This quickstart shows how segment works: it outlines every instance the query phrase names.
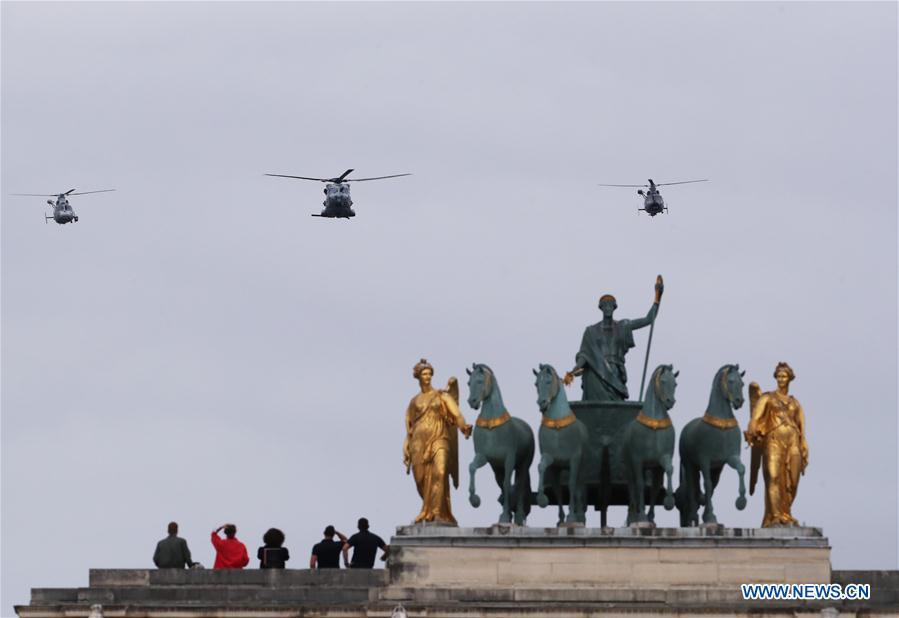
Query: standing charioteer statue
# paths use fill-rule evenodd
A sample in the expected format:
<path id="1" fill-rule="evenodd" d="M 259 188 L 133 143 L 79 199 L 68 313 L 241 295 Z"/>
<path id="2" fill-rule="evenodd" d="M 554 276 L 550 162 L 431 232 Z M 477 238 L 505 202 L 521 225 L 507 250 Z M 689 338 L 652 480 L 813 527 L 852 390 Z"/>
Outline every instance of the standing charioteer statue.
<path id="1" fill-rule="evenodd" d="M 582 376 L 583 401 L 626 401 L 629 396 L 627 385 L 627 374 L 625 364 L 625 355 L 634 345 L 633 331 L 648 326 L 653 326 L 658 312 L 664 288 L 663 280 L 660 274 L 656 280 L 654 302 L 644 318 L 613 320 L 613 314 L 618 305 L 615 297 L 610 294 L 603 295 L 599 300 L 598 306 L 604 317 L 600 322 L 587 327 L 584 332 L 574 368 L 565 374 L 563 382 L 569 386 L 575 376 Z M 641 387 L 641 400 L 649 352 L 648 346 Z M 651 345 L 651 328 L 649 345 Z"/>

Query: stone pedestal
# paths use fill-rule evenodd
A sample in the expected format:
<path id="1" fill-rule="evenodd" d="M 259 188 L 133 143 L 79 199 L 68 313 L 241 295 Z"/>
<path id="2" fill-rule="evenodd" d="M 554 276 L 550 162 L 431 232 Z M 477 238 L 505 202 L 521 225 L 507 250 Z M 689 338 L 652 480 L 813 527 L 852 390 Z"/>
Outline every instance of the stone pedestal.
<path id="1" fill-rule="evenodd" d="M 401 589 L 437 589 L 478 591 L 536 589 L 657 590 L 684 588 L 725 590 L 732 596 L 739 593 L 740 583 L 827 583 L 831 582 L 830 546 L 819 528 L 740 529 L 662 528 L 655 529 L 607 528 L 534 528 L 503 526 L 487 528 L 426 528 L 410 526 L 399 528 L 391 541 L 390 584 L 385 598 Z"/>

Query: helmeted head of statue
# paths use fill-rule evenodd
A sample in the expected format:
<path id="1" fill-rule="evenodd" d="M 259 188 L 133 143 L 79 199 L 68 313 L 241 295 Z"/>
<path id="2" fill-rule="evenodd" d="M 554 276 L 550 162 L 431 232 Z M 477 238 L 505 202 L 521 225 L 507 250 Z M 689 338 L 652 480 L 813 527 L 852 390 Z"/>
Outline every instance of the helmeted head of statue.
<path id="1" fill-rule="evenodd" d="M 795 379 L 795 373 L 788 363 L 784 362 L 779 362 L 776 367 L 774 372 L 774 376 L 779 386 L 787 386 L 791 381 Z"/>
<path id="2" fill-rule="evenodd" d="M 605 294 L 599 298 L 598 307 L 602 312 L 604 317 L 611 318 L 613 313 L 617 307 L 617 300 L 612 294 Z"/>
<path id="3" fill-rule="evenodd" d="M 414 378 L 423 384 L 429 384 L 434 372 L 433 366 L 425 359 L 423 358 L 414 366 L 413 373 Z"/>

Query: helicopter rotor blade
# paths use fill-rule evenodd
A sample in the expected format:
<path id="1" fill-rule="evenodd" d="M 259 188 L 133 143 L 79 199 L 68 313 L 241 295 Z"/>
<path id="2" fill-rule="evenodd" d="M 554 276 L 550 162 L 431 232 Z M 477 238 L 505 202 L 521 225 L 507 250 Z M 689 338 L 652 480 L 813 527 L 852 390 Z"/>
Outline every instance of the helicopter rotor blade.
<path id="1" fill-rule="evenodd" d="M 706 182 L 710 179 L 699 179 L 701 180 L 680 181 L 676 182 L 660 183 L 654 183 L 658 186 L 666 186 L 682 184 L 694 183 L 701 182 Z"/>
<path id="2" fill-rule="evenodd" d="M 328 179 L 305 177 L 288 175 L 278 174 L 273 174 L 267 173 L 263 175 L 275 177 L 282 177 L 296 179 L 303 179 L 312 181 L 325 182 L 333 182 L 333 179 Z"/>
<path id="3" fill-rule="evenodd" d="M 612 187 L 617 187 L 636 188 L 649 187 L 645 184 L 636 185 L 628 184 L 600 184 L 597 186 Z"/>
<path id="4" fill-rule="evenodd" d="M 73 195 L 82 195 L 94 193 L 106 192 L 115 191 L 115 189 L 100 190 L 94 191 L 78 192 L 74 189 L 70 189 L 69 191 L 61 193 L 47 194 L 9 194 L 15 196 L 24 196 L 47 197 L 55 197 Z"/>
<path id="5" fill-rule="evenodd" d="M 339 183 L 340 182 L 344 180 L 350 173 L 354 171 L 353 169 L 348 169 L 340 176 L 335 179 L 335 182 Z"/>
<path id="6" fill-rule="evenodd" d="M 109 189 L 105 190 L 100 190 L 81 192 L 75 192 L 73 193 L 74 190 L 71 191 L 66 193 L 65 195 L 83 195 L 95 193 L 108 192 L 117 191 L 114 189 Z"/>
<path id="7" fill-rule="evenodd" d="M 390 175 L 386 176 L 366 178 L 352 179 L 348 179 L 343 182 L 353 182 L 368 181 L 373 180 L 394 178 L 399 177 L 413 175 L 410 173 L 404 173 L 402 174 Z"/>

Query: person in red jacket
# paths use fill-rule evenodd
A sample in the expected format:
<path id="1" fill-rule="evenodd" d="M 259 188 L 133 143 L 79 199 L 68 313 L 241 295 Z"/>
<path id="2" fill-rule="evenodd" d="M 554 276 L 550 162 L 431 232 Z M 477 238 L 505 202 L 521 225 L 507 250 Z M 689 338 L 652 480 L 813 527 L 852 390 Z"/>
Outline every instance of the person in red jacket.
<path id="1" fill-rule="evenodd" d="M 213 569 L 239 569 L 245 567 L 249 562 L 249 557 L 247 551 L 246 546 L 235 537 L 236 533 L 236 526 L 233 524 L 224 524 L 211 533 L 211 541 L 216 550 L 216 557 Z M 223 530 L 225 534 L 225 539 L 220 538 L 218 533 Z"/>

